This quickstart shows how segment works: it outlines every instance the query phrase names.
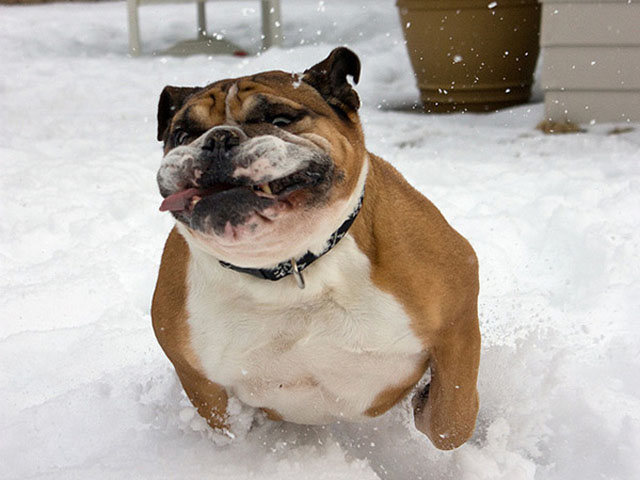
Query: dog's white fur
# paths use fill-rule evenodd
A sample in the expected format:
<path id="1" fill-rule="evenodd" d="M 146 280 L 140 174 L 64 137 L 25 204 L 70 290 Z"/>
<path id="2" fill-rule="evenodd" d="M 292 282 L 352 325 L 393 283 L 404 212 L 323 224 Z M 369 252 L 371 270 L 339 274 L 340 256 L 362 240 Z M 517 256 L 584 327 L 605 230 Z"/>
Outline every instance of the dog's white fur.
<path id="1" fill-rule="evenodd" d="M 188 292 L 187 304 L 192 348 L 207 378 L 225 387 L 247 405 L 273 409 L 286 420 L 306 424 L 321 424 L 339 419 L 360 420 L 382 389 L 389 387 L 388 379 L 396 376 L 399 384 L 415 371 L 427 358 L 422 345 L 409 327 L 409 318 L 399 303 L 390 295 L 376 288 L 369 278 L 369 259 L 359 250 L 351 235 L 347 235 L 336 247 L 304 272 L 308 288 L 300 291 L 292 277 L 276 282 L 268 282 L 222 268 L 215 259 L 201 251 L 192 251 L 187 278 Z"/>

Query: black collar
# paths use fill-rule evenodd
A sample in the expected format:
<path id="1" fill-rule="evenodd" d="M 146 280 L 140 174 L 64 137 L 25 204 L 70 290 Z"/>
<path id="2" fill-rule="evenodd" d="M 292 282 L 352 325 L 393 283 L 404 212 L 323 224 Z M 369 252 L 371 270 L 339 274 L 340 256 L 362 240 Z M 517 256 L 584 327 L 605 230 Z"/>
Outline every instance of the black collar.
<path id="1" fill-rule="evenodd" d="M 298 285 L 302 290 L 305 285 L 301 272 L 319 258 L 328 252 L 344 237 L 356 218 L 362 206 L 364 195 L 364 188 L 357 204 L 354 210 L 336 231 L 329 238 L 324 249 L 317 255 L 309 251 L 301 257 L 297 259 L 293 259 L 280 263 L 272 268 L 247 268 L 236 266 L 222 261 L 218 262 L 224 267 L 239 272 L 246 273 L 258 278 L 274 281 L 276 281 L 292 274 L 295 276 Z"/>

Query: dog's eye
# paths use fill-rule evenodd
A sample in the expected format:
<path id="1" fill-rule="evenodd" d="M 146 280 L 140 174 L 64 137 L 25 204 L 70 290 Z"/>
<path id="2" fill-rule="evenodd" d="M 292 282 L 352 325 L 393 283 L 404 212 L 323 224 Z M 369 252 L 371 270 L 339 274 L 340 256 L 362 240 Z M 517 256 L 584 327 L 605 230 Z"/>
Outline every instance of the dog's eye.
<path id="1" fill-rule="evenodd" d="M 185 143 L 189 135 L 186 131 L 178 129 L 174 134 L 174 144 L 177 145 L 181 145 Z"/>
<path id="2" fill-rule="evenodd" d="M 286 126 L 292 123 L 293 120 L 288 117 L 282 116 L 276 116 L 278 117 L 274 117 L 271 121 L 271 124 L 277 127 L 281 128 Z"/>

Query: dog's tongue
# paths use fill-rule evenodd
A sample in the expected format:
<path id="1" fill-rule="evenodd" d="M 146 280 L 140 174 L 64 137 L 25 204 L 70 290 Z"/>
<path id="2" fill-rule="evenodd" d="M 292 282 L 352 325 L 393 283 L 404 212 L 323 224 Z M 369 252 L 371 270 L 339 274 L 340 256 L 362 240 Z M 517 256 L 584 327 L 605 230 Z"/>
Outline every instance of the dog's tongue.
<path id="1" fill-rule="evenodd" d="M 190 188 L 185 190 L 171 195 L 165 198 L 161 204 L 159 210 L 162 211 L 182 211 L 186 209 L 189 204 L 192 197 L 200 193 L 200 190 L 196 188 Z"/>

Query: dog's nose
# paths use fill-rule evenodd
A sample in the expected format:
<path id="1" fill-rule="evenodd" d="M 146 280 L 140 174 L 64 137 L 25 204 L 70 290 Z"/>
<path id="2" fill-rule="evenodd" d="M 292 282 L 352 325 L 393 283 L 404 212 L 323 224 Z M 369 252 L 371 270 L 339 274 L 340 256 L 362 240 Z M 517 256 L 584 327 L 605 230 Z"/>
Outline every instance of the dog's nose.
<path id="1" fill-rule="evenodd" d="M 211 131 L 205 138 L 201 148 L 213 152 L 226 152 L 232 148 L 240 144 L 240 134 L 237 128 L 230 128 L 218 127 L 211 130 Z"/>

